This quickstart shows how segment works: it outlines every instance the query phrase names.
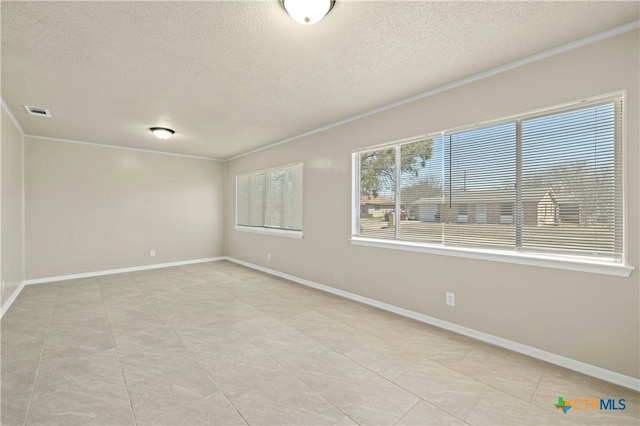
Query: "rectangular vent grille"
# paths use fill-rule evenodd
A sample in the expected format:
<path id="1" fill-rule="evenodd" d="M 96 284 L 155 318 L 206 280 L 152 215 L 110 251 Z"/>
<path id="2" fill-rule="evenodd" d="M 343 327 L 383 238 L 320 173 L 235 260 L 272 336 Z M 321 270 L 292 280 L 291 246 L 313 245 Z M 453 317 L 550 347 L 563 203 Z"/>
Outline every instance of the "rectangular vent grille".
<path id="1" fill-rule="evenodd" d="M 26 106 L 24 106 L 27 112 L 31 115 L 50 118 L 52 117 L 51 114 L 48 109 L 44 108 L 37 107 L 25 105 Z"/>

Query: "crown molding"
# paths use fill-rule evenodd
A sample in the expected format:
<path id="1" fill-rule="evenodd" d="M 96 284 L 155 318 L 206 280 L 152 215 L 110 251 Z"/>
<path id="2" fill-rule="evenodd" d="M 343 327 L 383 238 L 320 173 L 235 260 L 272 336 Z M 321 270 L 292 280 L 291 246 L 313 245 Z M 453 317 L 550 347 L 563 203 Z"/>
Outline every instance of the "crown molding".
<path id="1" fill-rule="evenodd" d="M 549 50 L 533 55 L 524 58 L 471 76 L 400 100 L 326 125 L 267 145 L 226 159 L 226 161 L 230 161 L 281 145 L 308 136 L 319 133 L 388 110 L 450 90 L 467 84 L 499 74 L 582 47 L 635 30 L 640 29 L 640 19 L 627 24 L 577 40 Z"/>

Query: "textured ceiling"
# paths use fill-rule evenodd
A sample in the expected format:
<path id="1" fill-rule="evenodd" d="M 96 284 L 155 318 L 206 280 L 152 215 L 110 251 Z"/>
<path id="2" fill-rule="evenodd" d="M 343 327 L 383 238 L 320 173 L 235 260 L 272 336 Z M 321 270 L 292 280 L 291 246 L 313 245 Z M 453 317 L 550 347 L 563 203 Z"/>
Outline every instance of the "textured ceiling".
<path id="1" fill-rule="evenodd" d="M 143 2 L 15 2 L 1 1 L 1 87 L 3 99 L 26 134 L 224 159 L 260 148 L 473 75 L 639 19 L 639 2 L 533 2 L 339 1 L 323 22 L 310 26 L 300 25 L 288 17 L 278 1 Z M 167 126 L 177 131 L 173 138 L 160 143 L 147 129 L 153 126 Z M 49 108 L 52 119 L 29 116 L 22 105 Z"/>

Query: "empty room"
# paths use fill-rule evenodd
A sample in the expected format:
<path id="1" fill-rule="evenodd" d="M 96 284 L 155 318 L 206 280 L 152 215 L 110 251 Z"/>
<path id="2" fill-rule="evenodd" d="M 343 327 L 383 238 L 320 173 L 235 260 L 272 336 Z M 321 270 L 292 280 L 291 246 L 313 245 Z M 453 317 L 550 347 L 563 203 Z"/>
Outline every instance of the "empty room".
<path id="1" fill-rule="evenodd" d="M 225 1 L 1 1 L 1 241 L 1 425 L 638 425 L 640 421 L 640 1 L 367 1 L 341 0 Z"/>

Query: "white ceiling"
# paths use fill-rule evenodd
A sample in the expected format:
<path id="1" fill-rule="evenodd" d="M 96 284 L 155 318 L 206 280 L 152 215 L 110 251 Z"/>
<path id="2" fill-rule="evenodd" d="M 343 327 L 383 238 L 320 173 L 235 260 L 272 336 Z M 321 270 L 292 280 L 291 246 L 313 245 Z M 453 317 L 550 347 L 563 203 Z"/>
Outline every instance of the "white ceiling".
<path id="1" fill-rule="evenodd" d="M 320 128 L 400 100 L 639 19 L 640 1 L 564 2 L 557 1 L 535 2 L 339 1 L 323 22 L 310 26 L 300 25 L 288 17 L 278 1 L 138 2 L 16 2 L 2 0 L 1 96 L 26 134 L 225 159 Z M 153 126 L 167 126 L 177 131 L 173 138 L 160 143 L 147 129 Z M 29 116 L 22 105 L 49 108 L 52 119 Z"/>

